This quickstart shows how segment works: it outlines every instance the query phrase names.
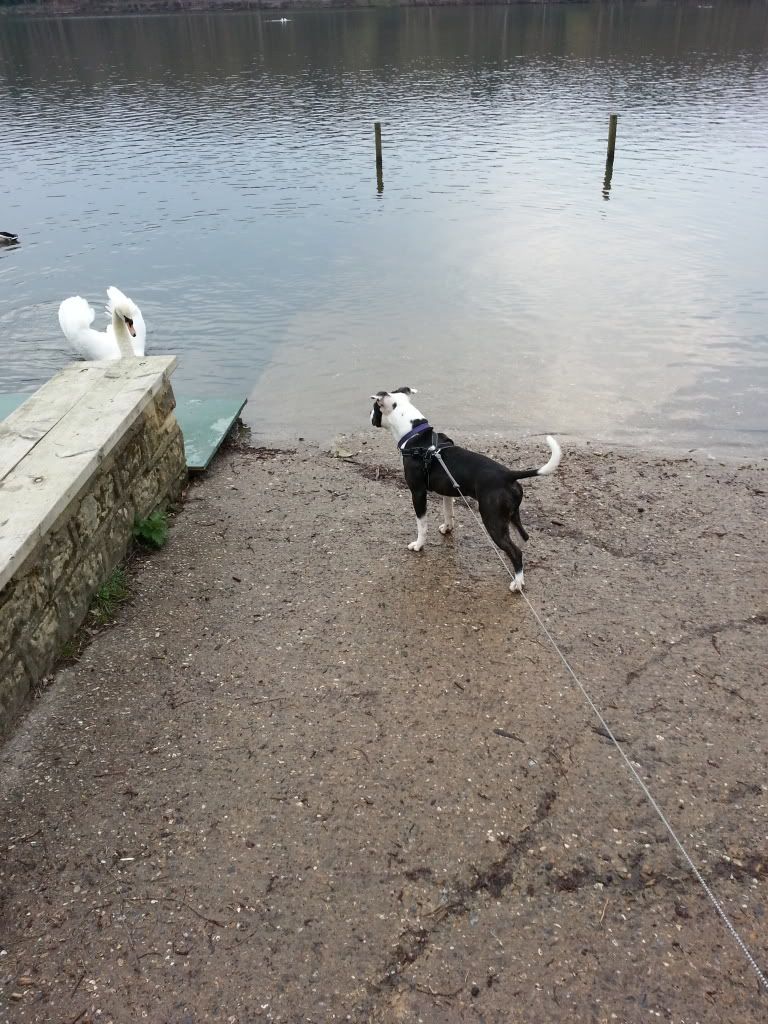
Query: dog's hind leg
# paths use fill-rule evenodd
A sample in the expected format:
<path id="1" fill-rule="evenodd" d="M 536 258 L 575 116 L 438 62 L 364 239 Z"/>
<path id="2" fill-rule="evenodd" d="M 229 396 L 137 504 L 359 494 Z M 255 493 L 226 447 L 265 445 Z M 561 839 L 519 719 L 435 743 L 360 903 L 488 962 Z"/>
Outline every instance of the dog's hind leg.
<path id="1" fill-rule="evenodd" d="M 520 517 L 519 504 L 513 512 L 511 516 L 511 521 L 524 541 L 528 541 L 529 536 L 522 524 Z"/>
<path id="2" fill-rule="evenodd" d="M 422 550 L 427 536 L 427 493 L 426 489 L 420 489 L 412 492 L 412 496 L 414 508 L 416 514 L 417 528 L 417 539 L 407 545 L 409 550 L 416 551 Z"/>
<path id="3" fill-rule="evenodd" d="M 522 591 L 524 584 L 523 561 L 522 551 L 512 542 L 509 533 L 509 521 L 511 517 L 508 506 L 504 509 L 496 502 L 491 503 L 479 503 L 479 509 L 482 520 L 495 544 L 510 558 L 514 569 L 514 578 L 510 586 L 511 591 Z"/>
<path id="4" fill-rule="evenodd" d="M 443 496 L 443 515 L 444 521 L 439 527 L 440 533 L 444 535 L 453 531 L 454 525 L 454 501 L 453 497 Z"/>

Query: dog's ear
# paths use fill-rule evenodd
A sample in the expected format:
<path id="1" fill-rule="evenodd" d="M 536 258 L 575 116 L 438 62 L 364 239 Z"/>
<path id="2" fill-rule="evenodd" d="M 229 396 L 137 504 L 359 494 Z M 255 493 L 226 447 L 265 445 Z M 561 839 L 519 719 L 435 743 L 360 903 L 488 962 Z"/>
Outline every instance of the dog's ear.
<path id="1" fill-rule="evenodd" d="M 417 389 L 408 386 L 404 386 L 396 389 L 391 393 L 395 394 L 398 393 L 402 393 L 406 395 L 417 394 Z"/>

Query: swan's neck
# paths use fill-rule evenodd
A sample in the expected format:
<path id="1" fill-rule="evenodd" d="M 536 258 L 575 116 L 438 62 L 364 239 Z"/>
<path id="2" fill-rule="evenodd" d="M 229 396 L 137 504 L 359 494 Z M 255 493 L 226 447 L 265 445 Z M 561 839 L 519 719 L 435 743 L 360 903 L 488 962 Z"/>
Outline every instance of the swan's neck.
<path id="1" fill-rule="evenodd" d="M 130 334 L 124 321 L 117 312 L 113 312 L 112 321 L 114 336 L 116 341 L 122 358 L 133 358 L 135 354 L 132 346 Z"/>

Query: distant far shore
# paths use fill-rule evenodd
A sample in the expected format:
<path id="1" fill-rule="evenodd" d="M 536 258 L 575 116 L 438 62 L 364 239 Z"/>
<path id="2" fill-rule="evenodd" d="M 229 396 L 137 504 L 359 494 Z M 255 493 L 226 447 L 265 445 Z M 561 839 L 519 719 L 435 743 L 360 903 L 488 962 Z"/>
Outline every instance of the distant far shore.
<path id="1" fill-rule="evenodd" d="M 0 0 L 0 14 L 49 15 L 113 15 L 120 14 L 214 12 L 286 9 L 331 9 L 403 6 L 488 6 L 555 3 L 560 4 L 586 3 L 590 0 Z M 656 3 L 662 4 L 670 0 L 655 0 Z"/>

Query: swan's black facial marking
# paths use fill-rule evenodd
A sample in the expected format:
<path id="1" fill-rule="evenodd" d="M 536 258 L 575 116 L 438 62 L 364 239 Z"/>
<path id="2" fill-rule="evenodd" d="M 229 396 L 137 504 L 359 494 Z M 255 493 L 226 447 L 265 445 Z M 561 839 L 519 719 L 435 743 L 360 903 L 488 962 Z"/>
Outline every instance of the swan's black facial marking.
<path id="1" fill-rule="evenodd" d="M 133 319 L 127 316 L 123 316 L 124 321 L 128 329 L 130 334 L 135 337 L 135 332 Z"/>

